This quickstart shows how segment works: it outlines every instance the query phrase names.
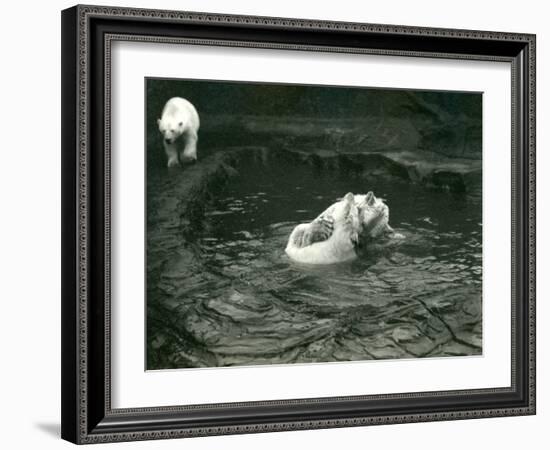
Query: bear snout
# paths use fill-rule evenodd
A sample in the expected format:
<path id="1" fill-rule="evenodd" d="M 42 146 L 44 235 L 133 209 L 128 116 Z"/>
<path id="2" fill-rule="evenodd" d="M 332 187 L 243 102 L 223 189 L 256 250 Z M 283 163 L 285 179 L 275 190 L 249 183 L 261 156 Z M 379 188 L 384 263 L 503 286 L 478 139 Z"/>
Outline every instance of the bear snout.
<path id="1" fill-rule="evenodd" d="M 170 144 L 171 144 L 173 140 L 170 138 L 166 138 L 164 139 L 165 143 Z"/>

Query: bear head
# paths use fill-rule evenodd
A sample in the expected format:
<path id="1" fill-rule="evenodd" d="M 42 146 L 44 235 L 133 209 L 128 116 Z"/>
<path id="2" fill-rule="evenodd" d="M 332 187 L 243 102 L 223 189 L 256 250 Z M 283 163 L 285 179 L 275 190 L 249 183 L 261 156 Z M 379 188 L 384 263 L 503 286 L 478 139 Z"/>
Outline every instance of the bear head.
<path id="1" fill-rule="evenodd" d="M 181 121 L 179 121 L 172 117 L 166 117 L 168 118 L 157 119 L 157 122 L 160 133 L 163 135 L 164 140 L 167 144 L 171 144 L 177 140 L 184 132 L 184 123 Z"/>

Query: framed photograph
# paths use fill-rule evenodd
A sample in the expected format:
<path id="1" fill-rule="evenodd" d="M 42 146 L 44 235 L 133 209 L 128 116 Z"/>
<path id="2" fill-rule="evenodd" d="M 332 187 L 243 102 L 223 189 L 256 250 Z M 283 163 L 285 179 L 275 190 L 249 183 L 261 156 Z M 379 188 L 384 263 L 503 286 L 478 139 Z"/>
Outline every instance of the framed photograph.
<path id="1" fill-rule="evenodd" d="M 535 414 L 535 35 L 90 6 L 77 6 L 62 12 L 62 437 L 78 444 Z"/>

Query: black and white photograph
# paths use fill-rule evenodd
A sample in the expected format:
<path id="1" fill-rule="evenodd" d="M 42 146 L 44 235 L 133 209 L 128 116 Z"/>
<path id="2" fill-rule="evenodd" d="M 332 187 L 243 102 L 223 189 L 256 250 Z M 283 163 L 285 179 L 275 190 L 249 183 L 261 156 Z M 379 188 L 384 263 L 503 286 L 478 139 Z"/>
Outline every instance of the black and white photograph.
<path id="1" fill-rule="evenodd" d="M 482 93 L 210 80 L 146 78 L 145 82 L 146 112 L 146 370 L 452 357 L 483 356 L 482 147 Z"/>
<path id="2" fill-rule="evenodd" d="M 58 0 L 47 2 L 6 2 L 2 27 L 2 113 L 5 142 L 2 163 L 2 361 L 0 449 L 58 450 L 91 444 L 93 449 L 278 450 L 394 450 L 518 450 L 543 448 L 550 420 L 550 389 L 536 380 L 548 379 L 550 328 L 545 326 L 550 292 L 550 204 L 543 193 L 550 191 L 550 134 L 545 126 L 550 119 L 550 29 L 544 1 L 498 2 L 417 0 L 316 2 L 231 0 L 104 0 L 92 5 Z"/>

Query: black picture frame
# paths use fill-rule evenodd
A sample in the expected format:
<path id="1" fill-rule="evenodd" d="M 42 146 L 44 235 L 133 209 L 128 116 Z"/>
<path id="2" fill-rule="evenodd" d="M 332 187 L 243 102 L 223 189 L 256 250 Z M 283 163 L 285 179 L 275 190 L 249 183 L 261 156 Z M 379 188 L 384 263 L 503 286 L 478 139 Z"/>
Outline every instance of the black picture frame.
<path id="1" fill-rule="evenodd" d="M 535 414 L 535 35 L 525 34 L 244 16 L 79 5 L 62 11 L 62 438 L 78 444 L 89 443 L 352 426 Z M 110 397 L 110 181 L 110 44 L 115 40 L 138 40 L 162 43 L 192 42 L 196 44 L 287 49 L 461 59 L 508 61 L 512 66 L 512 212 L 512 361 L 511 386 L 503 388 L 321 398 L 223 404 L 123 409 L 112 409 Z"/>

